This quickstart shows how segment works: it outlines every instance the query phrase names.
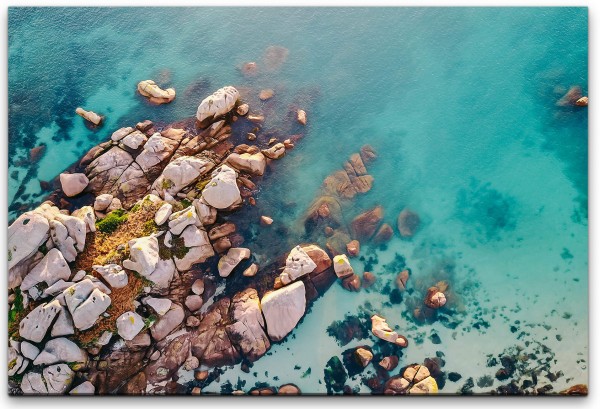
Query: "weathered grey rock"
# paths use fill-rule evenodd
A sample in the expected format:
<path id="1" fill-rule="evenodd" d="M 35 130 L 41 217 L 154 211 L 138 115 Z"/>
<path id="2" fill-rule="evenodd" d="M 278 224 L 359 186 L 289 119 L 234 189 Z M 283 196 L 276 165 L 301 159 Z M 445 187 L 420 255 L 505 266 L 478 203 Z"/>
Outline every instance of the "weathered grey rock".
<path id="1" fill-rule="evenodd" d="M 174 213 L 169 216 L 169 230 L 173 235 L 177 235 L 181 234 L 186 227 L 192 225 L 197 224 L 198 220 L 195 208 L 196 207 L 192 205 L 178 212 Z"/>
<path id="2" fill-rule="evenodd" d="M 228 277 L 234 269 L 242 260 L 247 259 L 251 256 L 250 250 L 246 248 L 230 248 L 225 256 L 221 257 L 218 264 L 218 269 L 220 277 Z"/>
<path id="3" fill-rule="evenodd" d="M 196 209 L 196 213 L 200 222 L 204 226 L 215 224 L 217 215 L 217 210 L 213 207 L 205 203 L 206 202 L 202 199 L 195 199 L 193 203 Z"/>
<path id="4" fill-rule="evenodd" d="M 73 371 L 69 367 L 68 365 L 62 363 L 43 368 L 43 375 L 47 388 L 49 394 L 64 394 L 72 382 L 74 375 Z"/>
<path id="5" fill-rule="evenodd" d="M 51 336 L 56 337 L 72 335 L 74 334 L 74 324 L 71 315 L 66 307 L 62 306 L 57 318 L 51 330 Z"/>
<path id="6" fill-rule="evenodd" d="M 116 323 L 119 336 L 128 341 L 133 339 L 137 335 L 141 332 L 145 325 L 143 318 L 138 314 L 132 311 L 128 311 L 117 318 Z"/>
<path id="7" fill-rule="evenodd" d="M 225 86 L 203 100 L 200 104 L 197 110 L 196 117 L 203 127 L 211 123 L 216 119 L 232 110 L 240 96 L 238 90 L 231 86 Z"/>
<path id="8" fill-rule="evenodd" d="M 86 272 L 84 270 L 80 270 L 73 276 L 72 281 L 74 282 L 78 282 L 82 280 L 86 276 Z"/>
<path id="9" fill-rule="evenodd" d="M 24 318 L 21 321 L 19 325 L 19 335 L 23 338 L 37 343 L 41 342 L 49 328 L 52 324 L 56 316 L 59 312 L 61 308 L 60 302 L 56 299 L 51 302 L 41 304 L 32 311 Z"/>
<path id="10" fill-rule="evenodd" d="M 197 227 L 193 225 L 190 225 L 185 228 L 180 237 L 183 238 L 184 244 L 187 247 L 194 247 L 206 245 L 210 245 L 206 231 L 202 230 Z"/>
<path id="11" fill-rule="evenodd" d="M 143 301 L 149 306 L 160 316 L 162 316 L 170 310 L 172 303 L 172 301 L 166 298 L 157 298 L 149 297 Z"/>
<path id="12" fill-rule="evenodd" d="M 262 176 L 264 173 L 266 166 L 266 161 L 265 156 L 259 152 L 254 154 L 246 153 L 241 154 L 233 153 L 228 156 L 227 161 L 230 165 L 236 169 L 253 175 Z"/>
<path id="13" fill-rule="evenodd" d="M 251 362 L 252 362 L 263 356 L 270 347 L 270 342 L 265 332 L 265 325 L 257 292 L 255 289 L 249 288 L 237 294 L 232 298 L 232 311 L 231 316 L 233 324 L 227 326 L 226 330 L 230 339 L 234 340 L 244 356 Z"/>
<path id="14" fill-rule="evenodd" d="M 86 352 L 78 347 L 75 343 L 66 338 L 56 338 L 47 342 L 43 349 L 35 359 L 33 362 L 34 365 L 49 365 L 62 362 L 67 363 L 78 363 L 83 365 L 87 364 L 88 357 Z"/>
<path id="15" fill-rule="evenodd" d="M 56 249 L 51 249 L 44 257 L 31 271 L 23 280 L 21 286 L 21 290 L 24 291 L 28 290 L 39 283 L 44 282 L 49 286 L 51 286 L 60 280 L 68 280 L 71 274 L 70 268 L 69 267 L 61 252 Z"/>
<path id="16" fill-rule="evenodd" d="M 137 156 L 135 160 L 139 165 L 143 172 L 147 173 L 156 166 L 159 170 L 157 166 L 167 160 L 175 151 L 179 144 L 179 142 L 170 138 L 164 137 L 159 133 L 154 133 L 148 140 L 144 146 L 142 152 Z"/>
<path id="17" fill-rule="evenodd" d="M 84 222 L 86 230 L 85 231 L 86 233 L 95 232 L 96 230 L 95 224 L 96 220 L 94 209 L 90 206 L 84 206 L 79 209 L 75 210 L 72 214 L 72 216 L 80 219 Z"/>
<path id="18" fill-rule="evenodd" d="M 190 269 L 193 264 L 200 263 L 206 261 L 210 257 L 214 256 L 215 253 L 213 247 L 210 244 L 204 245 L 190 248 L 188 252 L 184 256 L 181 260 L 176 255 L 173 259 L 178 270 L 182 272 Z"/>
<path id="19" fill-rule="evenodd" d="M 166 222 L 169 218 L 169 217 L 172 213 L 172 205 L 169 203 L 164 203 L 157 211 L 155 215 L 155 223 L 159 226 L 160 226 Z"/>
<path id="20" fill-rule="evenodd" d="M 89 181 L 86 175 L 82 173 L 69 174 L 65 173 L 60 173 L 60 179 L 61 187 L 63 191 L 68 197 L 72 197 L 77 195 L 83 191 L 88 185 Z"/>
<path id="21" fill-rule="evenodd" d="M 121 266 L 117 264 L 109 264 L 104 266 L 98 265 L 94 265 L 93 269 L 101 275 L 112 288 L 122 288 L 128 285 L 128 276 Z"/>
<path id="22" fill-rule="evenodd" d="M 185 300 L 185 305 L 192 313 L 197 311 L 202 307 L 203 303 L 202 297 L 198 295 L 193 294 L 188 296 L 187 296 Z"/>
<path id="23" fill-rule="evenodd" d="M 278 341 L 284 338 L 288 333 L 292 331 L 304 314 L 306 305 L 305 288 L 303 281 L 299 281 L 282 288 L 268 293 L 264 295 L 261 301 L 261 306 L 266 323 L 269 337 L 272 341 Z"/>
<path id="24" fill-rule="evenodd" d="M 94 288 L 94 283 L 90 279 L 86 277 L 86 278 L 63 291 L 64 300 L 69 311 L 73 314 L 77 307 L 86 300 L 91 293 L 95 287 Z"/>
<path id="25" fill-rule="evenodd" d="M 136 150 L 141 146 L 142 146 L 146 143 L 148 139 L 143 133 L 137 130 L 125 136 L 120 142 L 131 149 Z"/>
<path id="26" fill-rule="evenodd" d="M 163 289 L 168 288 L 171 281 L 175 273 L 175 264 L 172 259 L 165 260 L 159 260 L 155 269 L 150 275 L 145 278 L 153 282 L 156 289 Z"/>
<path id="27" fill-rule="evenodd" d="M 204 282 L 202 279 L 198 279 L 194 281 L 191 288 L 193 293 L 197 295 L 202 295 L 204 292 Z"/>
<path id="28" fill-rule="evenodd" d="M 39 355 L 40 351 L 36 346 L 26 341 L 22 341 L 20 345 L 21 353 L 24 357 L 33 360 Z M 10 358 L 9 361 L 10 363 Z"/>
<path id="29" fill-rule="evenodd" d="M 75 260 L 77 253 L 75 245 L 76 243 L 74 239 L 70 237 L 67 228 L 63 224 L 55 220 L 50 220 L 50 235 L 55 245 L 62 254 L 64 258 L 67 262 L 71 262 Z"/>
<path id="30" fill-rule="evenodd" d="M 126 136 L 130 134 L 136 130 L 132 127 L 123 127 L 125 128 L 121 128 L 114 132 L 111 136 L 111 140 L 117 142 L 124 138 Z M 99 210 L 103 210 L 101 209 L 96 209 Z"/>
<path id="31" fill-rule="evenodd" d="M 73 321 L 76 328 L 83 330 L 87 329 L 93 326 L 100 315 L 100 314 L 104 313 L 111 303 L 110 297 L 95 287 L 90 295 L 84 302 L 80 304 L 72 314 Z"/>
<path id="32" fill-rule="evenodd" d="M 173 303 L 170 310 L 163 315 L 150 329 L 151 334 L 153 339 L 159 341 L 163 339 L 182 323 L 185 317 L 185 314 L 183 308 L 177 304 Z"/>
<path id="33" fill-rule="evenodd" d="M 43 379 L 42 374 L 34 372 L 30 372 L 25 374 L 21 382 L 20 386 L 22 391 L 24 395 L 44 395 L 48 394 L 48 389 L 47 389 Z"/>
<path id="34" fill-rule="evenodd" d="M 19 347 L 18 343 L 13 343 L 13 345 L 9 346 L 8 351 L 8 376 L 12 376 L 16 374 L 20 371 L 27 368 L 23 368 L 24 364 L 26 367 L 30 362 L 22 356 L 19 352 Z"/>
<path id="35" fill-rule="evenodd" d="M 300 246 L 295 246 L 290 252 L 286 260 L 286 264 L 284 269 L 282 275 L 286 274 L 290 281 L 294 281 L 300 277 L 310 273 L 316 269 L 317 265 Z"/>
<path id="36" fill-rule="evenodd" d="M 42 215 L 32 212 L 26 212 L 15 220 L 8 229 L 7 241 L 8 247 L 8 269 L 10 270 L 24 260 L 34 255 L 42 244 L 48 239 L 50 226 L 48 220 Z M 14 288 L 20 284 L 21 277 L 16 278 L 9 275 L 9 288 Z"/>
<path id="37" fill-rule="evenodd" d="M 343 278 L 354 274 L 354 271 L 347 256 L 344 254 L 335 256 L 333 260 L 334 270 L 338 278 Z"/>
<path id="38" fill-rule="evenodd" d="M 74 240 L 76 249 L 78 252 L 82 252 L 85 246 L 86 235 L 87 229 L 86 223 L 81 219 L 77 217 L 70 216 L 62 214 L 57 214 L 55 217 L 55 221 L 57 221 L 64 225 L 67 230 L 69 238 L 70 237 Z"/>
<path id="39" fill-rule="evenodd" d="M 223 165 L 213 173 L 211 181 L 207 184 L 202 192 L 202 198 L 207 204 L 217 209 L 225 209 L 241 201 L 240 192 L 236 182 L 237 176 L 236 172 L 227 165 Z"/>
<path id="40" fill-rule="evenodd" d="M 162 173 L 153 184 L 152 188 L 158 192 L 161 197 L 166 198 L 165 193 L 174 196 L 178 193 L 185 187 L 197 181 L 202 176 L 208 173 L 214 167 L 214 163 L 206 158 L 201 158 L 190 156 L 182 156 L 170 162 L 164 169 Z"/>
<path id="41" fill-rule="evenodd" d="M 94 395 L 95 393 L 95 388 L 93 384 L 89 381 L 85 381 L 71 390 L 69 393 L 71 395 L 83 395 L 81 396 L 90 395 Z"/>
<path id="42" fill-rule="evenodd" d="M 154 235 L 129 240 L 130 258 L 122 263 L 124 268 L 136 271 L 143 276 L 146 277 L 153 273 L 157 266 L 159 259 L 159 251 L 158 240 Z"/>
<path id="43" fill-rule="evenodd" d="M 103 194 L 96 196 L 96 200 L 94 202 L 94 210 L 99 210 L 97 211 L 102 212 L 106 210 L 112 201 L 114 196 L 108 193 L 103 193 Z"/>
<path id="44" fill-rule="evenodd" d="M 173 88 L 169 88 L 165 90 L 161 89 L 153 80 L 146 80 L 139 82 L 137 88 L 139 93 L 143 96 L 148 98 L 152 102 L 157 104 L 161 104 L 170 103 L 175 97 L 176 93 Z"/>

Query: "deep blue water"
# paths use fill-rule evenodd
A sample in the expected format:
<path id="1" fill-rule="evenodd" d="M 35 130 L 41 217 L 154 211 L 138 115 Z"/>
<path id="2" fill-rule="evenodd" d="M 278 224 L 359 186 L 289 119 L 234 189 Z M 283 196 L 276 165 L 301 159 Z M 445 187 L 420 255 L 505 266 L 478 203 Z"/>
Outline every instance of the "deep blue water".
<path id="1" fill-rule="evenodd" d="M 587 370 L 578 359 L 587 357 L 587 109 L 559 108 L 554 104 L 571 85 L 580 85 L 587 96 L 588 80 L 588 10 L 583 8 L 279 8 L 115 9 L 11 8 L 9 14 L 9 216 L 42 200 L 39 180 L 51 180 L 95 144 L 107 138 L 116 129 L 148 118 L 165 123 L 194 115 L 199 100 L 226 84 L 258 90 L 272 87 L 281 103 L 302 105 L 310 115 L 307 134 L 263 186 L 260 200 L 277 222 L 296 232 L 298 219 L 312 201 L 323 179 L 367 142 L 380 153 L 369 172 L 376 178 L 372 191 L 356 200 L 351 216 L 378 203 L 384 206 L 387 221 L 394 226 L 399 211 L 407 205 L 419 212 L 425 226 L 412 242 L 393 240 L 385 250 L 371 250 L 379 259 L 378 270 L 400 252 L 415 271 L 425 274 L 444 260 L 453 260 L 455 279 L 478 307 L 486 309 L 491 326 L 485 333 L 458 329 L 458 336 L 442 325 L 435 328 L 445 342 L 434 346 L 427 340 L 407 350 L 406 360 L 421 361 L 439 349 L 445 352 L 447 365 L 477 378 L 484 370 L 486 353 L 500 353 L 517 335 L 508 331 L 507 320 L 549 324 L 563 341 L 537 327 L 530 330 L 532 340 L 551 338 L 560 369 L 577 383 L 586 382 Z M 273 354 L 254 364 L 271 375 L 258 379 L 233 368 L 221 379 L 273 382 L 272 377 L 298 384 L 304 391 L 321 392 L 322 365 L 340 349 L 323 329 L 366 301 L 383 303 L 384 295 L 363 292 L 352 297 L 335 285 L 295 332 L 296 338 L 273 348 Z M 289 49 L 288 59 L 278 72 L 246 80 L 238 69 L 245 61 L 261 61 L 264 50 L 272 44 Z M 177 90 L 177 100 L 166 106 L 150 106 L 135 94 L 136 83 L 148 77 Z M 106 115 L 106 125 L 93 132 L 73 113 L 78 105 Z M 45 142 L 47 154 L 34 166 L 24 163 L 30 148 Z M 300 379 L 292 368 L 297 361 L 314 362 L 312 375 Z M 322 337 L 322 351 L 307 358 L 310 339 Z M 413 336 L 404 320 L 396 306 L 388 317 Z M 286 112 L 268 115 L 266 126 L 276 130 Z M 481 344 L 481 353 L 465 354 L 464 342 Z M 257 248 L 264 248 L 270 236 L 257 234 Z M 452 393 L 462 385 L 448 383 L 443 391 Z M 569 321 L 561 317 L 565 311 L 573 316 Z"/>

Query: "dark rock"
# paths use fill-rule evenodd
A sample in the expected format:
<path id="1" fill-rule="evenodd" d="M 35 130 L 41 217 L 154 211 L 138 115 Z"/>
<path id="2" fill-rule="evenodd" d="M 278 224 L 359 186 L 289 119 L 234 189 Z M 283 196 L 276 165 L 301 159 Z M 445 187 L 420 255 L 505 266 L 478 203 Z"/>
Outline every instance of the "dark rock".
<path id="1" fill-rule="evenodd" d="M 343 389 L 348 376 L 344 367 L 344 366 L 337 356 L 334 356 L 328 361 L 324 370 L 324 378 L 328 395 L 330 395 L 336 392 L 341 392 Z"/>
<path id="2" fill-rule="evenodd" d="M 448 372 L 448 379 L 453 382 L 455 382 L 459 381 L 462 377 L 463 376 L 458 373 L 454 372 L 450 372 L 449 374 Z"/>

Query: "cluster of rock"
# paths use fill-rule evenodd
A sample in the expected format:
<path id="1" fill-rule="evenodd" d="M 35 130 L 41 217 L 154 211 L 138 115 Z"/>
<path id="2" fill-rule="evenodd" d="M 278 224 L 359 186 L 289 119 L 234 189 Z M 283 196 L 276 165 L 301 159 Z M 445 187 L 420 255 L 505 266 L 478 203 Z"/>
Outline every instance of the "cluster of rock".
<path id="1" fill-rule="evenodd" d="M 402 374 L 391 377 L 385 384 L 383 393 L 387 395 L 421 394 L 436 394 L 438 391 L 438 386 L 436 380 L 432 377 L 428 368 L 424 365 L 413 364 L 407 367 Z"/>
<path id="2" fill-rule="evenodd" d="M 423 299 L 422 305 L 416 307 L 413 311 L 413 315 L 418 321 L 423 321 L 435 319 L 438 309 L 443 308 L 447 302 L 447 295 L 449 287 L 448 283 L 445 281 L 441 281 L 428 288 Z"/>

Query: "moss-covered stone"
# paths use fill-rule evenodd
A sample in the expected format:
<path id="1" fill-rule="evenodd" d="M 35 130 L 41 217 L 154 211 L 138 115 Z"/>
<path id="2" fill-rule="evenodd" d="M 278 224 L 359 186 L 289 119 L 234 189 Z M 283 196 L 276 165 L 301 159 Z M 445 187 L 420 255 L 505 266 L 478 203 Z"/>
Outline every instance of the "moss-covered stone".
<path id="1" fill-rule="evenodd" d="M 97 222 L 96 225 L 97 230 L 103 233 L 112 233 L 123 223 L 127 220 L 127 215 L 123 209 L 117 209 L 107 214 L 105 218 Z"/>

